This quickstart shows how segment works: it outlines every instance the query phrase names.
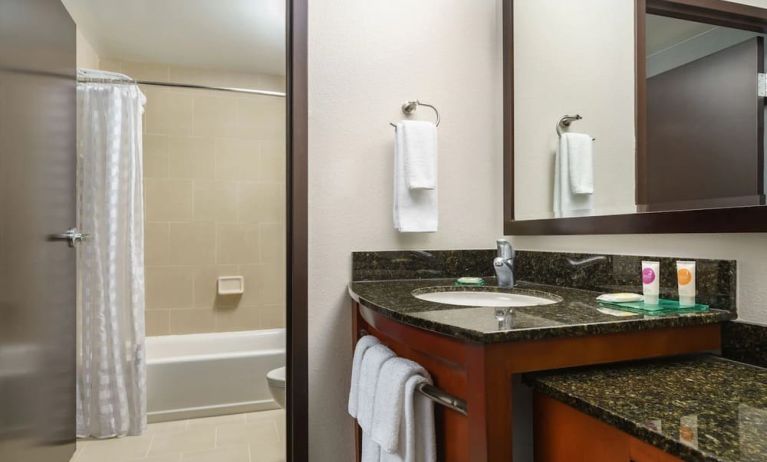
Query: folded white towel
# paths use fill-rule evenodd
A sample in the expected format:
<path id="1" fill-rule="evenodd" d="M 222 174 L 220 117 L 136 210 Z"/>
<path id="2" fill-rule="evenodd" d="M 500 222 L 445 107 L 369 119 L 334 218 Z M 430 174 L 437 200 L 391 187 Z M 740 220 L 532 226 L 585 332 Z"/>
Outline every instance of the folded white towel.
<path id="1" fill-rule="evenodd" d="M 351 377 L 351 382 L 349 394 L 348 409 L 349 414 L 353 417 L 357 416 L 359 389 L 359 380 L 362 361 L 364 355 L 370 347 L 379 343 L 379 340 L 373 336 L 368 335 L 359 339 L 355 347 Z"/>
<path id="2" fill-rule="evenodd" d="M 569 166 L 570 186 L 572 194 L 592 194 L 594 190 L 593 169 L 593 140 L 590 135 L 578 133 L 564 133 L 562 137 L 567 146 L 567 154 Z"/>
<path id="3" fill-rule="evenodd" d="M 431 190 L 436 189 L 437 183 L 437 129 L 434 123 L 423 121 L 402 121 L 397 125 L 396 136 L 403 140 L 397 143 L 404 147 L 402 154 L 407 187 L 411 189 L 424 189 Z"/>
<path id="4" fill-rule="evenodd" d="M 574 162 L 572 166 L 578 168 L 577 176 L 587 177 L 588 168 L 584 167 L 584 163 L 591 165 L 591 176 L 583 181 L 579 180 L 578 190 L 588 190 L 587 184 L 591 183 L 591 193 L 574 193 L 571 171 L 571 162 L 570 139 L 578 139 L 578 146 L 583 144 L 583 137 L 588 138 L 588 145 L 591 146 L 593 142 L 590 136 L 576 133 L 563 133 L 560 138 L 560 142 L 555 159 L 555 171 L 553 201 L 554 217 L 564 217 L 590 215 L 593 207 L 593 162 Z M 581 156 L 582 159 L 591 158 L 591 148 L 589 146 L 587 156 Z"/>
<path id="5" fill-rule="evenodd" d="M 381 450 L 380 455 L 381 462 L 436 462 L 436 444 L 433 402 L 417 391 L 417 387 L 422 383 L 430 383 L 430 379 L 419 375 L 413 375 L 406 381 L 404 393 L 405 398 L 404 407 L 404 418 L 400 426 L 398 449 L 393 454 Z"/>
<path id="6" fill-rule="evenodd" d="M 357 416 L 357 420 L 364 433 L 370 434 L 372 429 L 375 395 L 381 369 L 385 362 L 396 355 L 389 348 L 380 343 L 369 347 L 363 356 L 361 366 L 359 379 Z"/>
<path id="7" fill-rule="evenodd" d="M 405 384 L 410 377 L 417 375 L 428 377 L 427 371 L 417 363 L 403 358 L 395 357 L 385 363 L 382 368 L 376 391 L 374 409 L 374 418 L 371 436 L 381 447 L 385 451 L 392 453 L 398 448 L 400 423 L 403 419 L 405 398 Z"/>
<path id="8" fill-rule="evenodd" d="M 372 423 L 374 418 L 374 406 L 376 389 L 382 367 L 386 361 L 394 357 L 394 353 L 384 345 L 379 343 L 370 346 L 363 355 L 360 368 L 358 390 L 357 421 L 362 430 L 362 441 L 361 462 L 380 462 L 381 447 L 371 438 Z"/>
<path id="9" fill-rule="evenodd" d="M 372 439 L 368 433 L 362 432 L 361 455 L 360 462 L 381 462 L 381 456 L 382 452 L 380 446 Z"/>
<path id="10" fill-rule="evenodd" d="M 431 383 L 431 379 L 427 371 L 417 363 L 403 358 L 392 358 L 383 364 L 377 388 L 375 398 L 373 428 L 370 437 L 381 446 L 381 461 L 416 462 L 432 462 L 436 461 L 433 406 L 429 399 L 417 392 L 417 386 L 421 383 Z"/>
<path id="11" fill-rule="evenodd" d="M 407 182 L 405 163 L 405 142 L 404 137 L 398 134 L 395 138 L 393 213 L 394 228 L 401 232 L 436 232 L 438 227 L 438 204 L 436 183 L 434 189 L 410 189 Z M 398 122 L 397 127 L 397 132 L 403 130 L 405 122 Z"/>

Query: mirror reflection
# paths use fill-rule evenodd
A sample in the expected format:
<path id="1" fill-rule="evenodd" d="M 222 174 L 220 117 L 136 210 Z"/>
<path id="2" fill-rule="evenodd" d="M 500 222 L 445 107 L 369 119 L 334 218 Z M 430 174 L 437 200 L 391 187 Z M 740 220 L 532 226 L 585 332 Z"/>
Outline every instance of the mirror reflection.
<path id="1" fill-rule="evenodd" d="M 582 0 L 571 2 L 552 0 L 514 0 L 514 220 L 524 220 L 764 205 L 764 34 L 717 25 L 715 19 L 691 20 L 636 11 L 634 0 Z M 634 33 L 637 14 L 644 14 L 644 27 Z M 641 52 L 642 60 L 634 59 Z"/>

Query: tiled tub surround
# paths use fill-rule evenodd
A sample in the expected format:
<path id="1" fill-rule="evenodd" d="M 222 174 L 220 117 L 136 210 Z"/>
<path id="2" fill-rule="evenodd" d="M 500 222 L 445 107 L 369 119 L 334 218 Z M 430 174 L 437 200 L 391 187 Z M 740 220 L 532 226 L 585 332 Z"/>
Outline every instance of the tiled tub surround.
<path id="1" fill-rule="evenodd" d="M 488 343 L 521 340 L 532 340 L 555 337 L 616 333 L 668 327 L 678 327 L 718 323 L 734 317 L 735 262 L 700 260 L 698 283 L 701 301 L 710 302 L 715 309 L 707 313 L 660 316 L 649 316 L 626 313 L 618 317 L 602 310 L 594 298 L 599 294 L 598 287 L 612 287 L 629 290 L 639 283 L 640 257 L 607 256 L 596 263 L 567 267 L 562 263 L 569 259 L 578 262 L 595 255 L 560 254 L 543 252 L 518 252 L 515 267 L 518 283 L 516 288 L 546 292 L 562 298 L 562 302 L 541 306 L 514 308 L 507 317 L 500 319 L 495 308 L 446 305 L 417 299 L 411 293 L 433 287 L 450 287 L 458 276 L 485 276 L 492 271 L 493 250 L 474 251 L 364 252 L 353 254 L 354 281 L 350 286 L 351 295 L 365 306 L 398 321 L 417 327 L 468 340 Z M 673 259 L 660 259 L 662 276 L 666 277 Z M 588 290 L 571 287 L 590 280 L 596 284 Z M 422 278 L 425 274 L 450 278 L 446 279 Z M 632 278 L 628 273 L 628 269 L 633 263 L 635 274 Z M 558 276 L 547 276 L 547 265 Z M 666 289 L 667 296 L 673 296 L 672 289 Z M 488 278 L 490 285 L 494 284 L 494 279 Z M 480 290 L 500 290 L 486 287 Z"/>
<path id="2" fill-rule="evenodd" d="M 235 331 L 284 327 L 285 195 L 285 98 L 152 86 L 141 86 L 148 99 L 145 108 L 144 141 L 146 300 L 146 329 L 148 335 L 159 335 Z M 280 90 L 284 90 L 284 78 L 280 77 L 100 59 L 101 69 L 126 73 L 136 79 Z M 245 293 L 241 296 L 216 296 L 217 276 L 243 275 L 245 279 Z"/>
<path id="3" fill-rule="evenodd" d="M 685 460 L 726 462 L 757 461 L 767 460 L 767 370 L 709 355 L 688 357 L 566 370 L 525 376 L 525 381 L 541 392 Z M 697 426 L 697 444 L 686 444 L 680 440 L 680 424 L 692 422 Z"/>

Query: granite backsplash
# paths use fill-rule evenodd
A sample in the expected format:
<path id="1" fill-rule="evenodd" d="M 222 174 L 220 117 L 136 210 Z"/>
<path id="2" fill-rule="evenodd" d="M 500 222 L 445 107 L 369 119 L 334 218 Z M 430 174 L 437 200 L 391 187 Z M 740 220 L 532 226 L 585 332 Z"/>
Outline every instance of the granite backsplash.
<path id="1" fill-rule="evenodd" d="M 517 251 L 515 262 L 515 275 L 517 279 L 537 283 L 570 287 L 601 292 L 629 292 L 642 293 L 641 272 L 641 264 L 643 260 L 660 261 L 660 289 L 662 298 L 678 299 L 676 271 L 676 260 L 696 261 L 696 301 L 715 308 L 736 312 L 736 262 L 729 260 L 717 260 L 686 258 L 669 258 L 663 257 L 589 254 L 531 251 Z"/>
<path id="2" fill-rule="evenodd" d="M 404 279 L 427 279 L 458 278 L 464 276 L 472 276 L 483 277 L 494 276 L 492 261 L 496 254 L 494 249 L 477 250 L 398 251 L 362 252 L 352 252 L 352 281 L 366 281 Z"/>
<path id="3" fill-rule="evenodd" d="M 727 322 L 722 325 L 722 355 L 727 358 L 738 361 L 762 367 L 767 368 L 767 326 L 736 321 Z"/>

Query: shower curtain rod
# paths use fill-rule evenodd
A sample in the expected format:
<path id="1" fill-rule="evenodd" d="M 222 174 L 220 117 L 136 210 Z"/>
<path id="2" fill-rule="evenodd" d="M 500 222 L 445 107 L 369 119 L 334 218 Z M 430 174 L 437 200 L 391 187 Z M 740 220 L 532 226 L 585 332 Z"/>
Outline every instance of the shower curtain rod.
<path id="1" fill-rule="evenodd" d="M 267 96 L 282 97 L 286 96 L 285 92 L 280 92 L 264 90 L 249 89 L 243 88 L 214 86 L 168 82 L 123 79 L 96 78 L 87 77 L 78 77 L 78 82 L 87 83 L 125 84 L 135 84 L 170 87 L 210 90 L 261 95 Z"/>

